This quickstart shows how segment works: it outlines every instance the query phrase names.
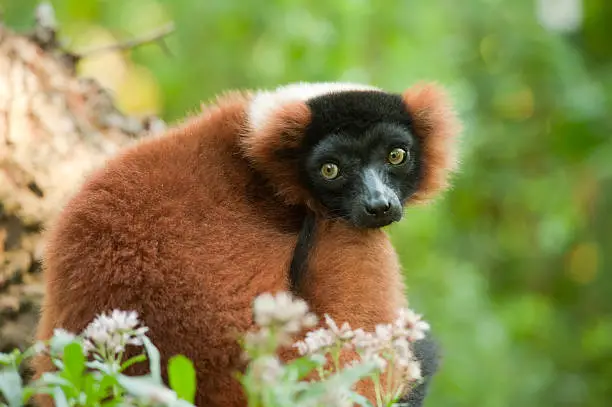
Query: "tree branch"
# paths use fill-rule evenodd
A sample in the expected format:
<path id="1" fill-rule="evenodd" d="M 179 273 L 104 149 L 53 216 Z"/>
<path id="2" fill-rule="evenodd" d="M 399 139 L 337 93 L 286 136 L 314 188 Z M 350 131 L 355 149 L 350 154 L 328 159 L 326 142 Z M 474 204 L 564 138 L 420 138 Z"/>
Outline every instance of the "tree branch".
<path id="1" fill-rule="evenodd" d="M 80 59 L 85 58 L 98 53 L 120 50 L 126 50 L 135 48 L 145 44 L 154 43 L 159 43 L 157 44 L 168 53 L 168 49 L 163 41 L 164 38 L 174 32 L 175 28 L 173 22 L 158 28 L 143 36 L 117 43 L 91 49 L 74 53 Z"/>

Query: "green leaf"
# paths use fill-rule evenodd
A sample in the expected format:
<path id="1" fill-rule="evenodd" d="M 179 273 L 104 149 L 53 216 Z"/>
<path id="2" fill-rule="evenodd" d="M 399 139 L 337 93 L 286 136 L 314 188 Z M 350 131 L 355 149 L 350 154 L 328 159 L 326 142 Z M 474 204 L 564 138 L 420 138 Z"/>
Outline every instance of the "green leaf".
<path id="1" fill-rule="evenodd" d="M 98 395 L 95 377 L 91 374 L 86 374 L 83 378 L 82 392 L 86 397 L 86 405 L 92 405 L 98 401 Z"/>
<path id="2" fill-rule="evenodd" d="M 77 337 L 71 333 L 64 331 L 60 330 L 56 330 L 53 337 L 49 340 L 49 348 L 52 355 L 56 355 L 60 353 L 70 344 L 79 340 Z"/>
<path id="3" fill-rule="evenodd" d="M 64 349 L 64 358 L 65 372 L 68 374 L 71 381 L 79 390 L 83 379 L 82 375 L 85 369 L 85 357 L 81 346 L 79 342 L 74 342 L 67 345 Z"/>
<path id="4" fill-rule="evenodd" d="M 28 359 L 34 356 L 39 352 L 41 347 L 45 349 L 46 349 L 46 345 L 45 345 L 44 341 L 36 341 L 36 342 L 26 349 L 17 359 L 18 363 L 21 363 L 24 359 Z"/>
<path id="5" fill-rule="evenodd" d="M 21 404 L 23 405 L 30 404 L 32 403 L 28 403 L 31 397 L 35 394 L 36 394 L 36 390 L 34 388 L 30 387 L 25 387 L 24 389 L 23 387 L 22 399 Z"/>
<path id="6" fill-rule="evenodd" d="M 158 350 L 148 337 L 144 336 L 143 339 L 143 344 L 146 350 L 148 356 L 150 368 L 150 374 L 152 379 L 156 382 L 160 384 L 162 383 L 161 370 L 160 354 Z"/>
<path id="7" fill-rule="evenodd" d="M 196 376 L 194 367 L 192 361 L 182 355 L 176 355 L 169 360 L 168 372 L 170 387 L 177 393 L 178 397 L 192 403 L 194 402 L 196 387 Z"/>
<path id="8" fill-rule="evenodd" d="M 368 377 L 374 370 L 376 366 L 372 363 L 361 363 L 354 366 L 346 367 L 339 371 L 333 374 L 327 379 L 321 382 L 314 382 L 305 390 L 300 394 L 299 401 L 310 401 L 315 400 L 324 395 L 328 391 L 329 387 L 350 389 L 354 383 L 363 378 Z"/>
<path id="9" fill-rule="evenodd" d="M 61 388 L 59 387 L 54 388 L 53 397 L 55 403 L 55 407 L 69 407 L 69 404 L 65 394 Z"/>
<path id="10" fill-rule="evenodd" d="M 363 407 L 373 407 L 372 403 L 369 400 L 363 396 L 355 392 L 351 391 L 349 394 L 349 398 L 357 404 Z"/>
<path id="11" fill-rule="evenodd" d="M 120 398 L 112 398 L 114 399 L 110 399 L 101 403 L 101 406 L 106 407 L 113 407 L 118 405 L 125 404 L 123 400 Z"/>
<path id="12" fill-rule="evenodd" d="M 19 349 L 15 349 L 10 353 L 0 353 L 0 365 L 12 365 L 16 368 L 20 361 L 20 359 L 21 352 Z"/>
<path id="13" fill-rule="evenodd" d="M 112 387 L 116 385 L 118 385 L 117 379 L 113 376 L 105 375 L 100 381 L 98 390 L 97 395 L 98 399 L 102 399 L 106 396 L 110 395 Z"/>
<path id="14" fill-rule="evenodd" d="M 103 374 L 108 375 L 112 375 L 112 371 L 111 366 L 105 363 L 98 361 L 89 361 L 85 363 L 85 364 L 87 368 L 93 369 L 103 373 Z"/>
<path id="15" fill-rule="evenodd" d="M 64 365 L 63 361 L 55 357 L 53 357 L 52 360 L 53 363 L 58 370 L 63 371 L 64 369 Z"/>
<path id="16" fill-rule="evenodd" d="M 121 367 L 120 372 L 122 372 L 129 367 L 136 363 L 142 362 L 147 360 L 147 356 L 145 354 L 141 354 L 133 357 L 124 362 Z"/>
<path id="17" fill-rule="evenodd" d="M 70 382 L 62 377 L 61 378 L 60 373 L 44 372 L 37 381 L 37 385 L 42 386 L 48 386 L 46 385 L 55 386 L 70 386 Z"/>
<path id="18" fill-rule="evenodd" d="M 368 376 L 375 371 L 376 367 L 374 363 L 363 363 L 363 362 L 356 365 L 344 368 L 338 372 L 332 375 L 329 380 L 332 381 L 338 385 L 343 386 L 349 387 L 356 382 L 361 379 Z"/>
<path id="19" fill-rule="evenodd" d="M 21 406 L 23 394 L 22 383 L 21 377 L 16 369 L 4 369 L 0 371 L 0 393 L 3 394 L 10 407 L 17 407 Z"/>
<path id="20" fill-rule="evenodd" d="M 316 368 L 320 364 L 313 360 L 307 356 L 295 359 L 286 365 L 287 375 L 292 380 L 300 380 L 306 376 Z"/>
<path id="21" fill-rule="evenodd" d="M 0 364 L 3 365 L 9 365 L 13 363 L 14 361 L 13 355 L 5 353 L 0 353 Z"/>
<path id="22" fill-rule="evenodd" d="M 147 399 L 153 395 L 154 395 L 164 404 L 169 404 L 175 401 L 177 397 L 173 391 L 167 388 L 162 384 L 158 383 L 152 378 L 148 376 L 127 376 L 120 373 L 117 377 L 119 384 L 132 395 L 138 398 Z"/>

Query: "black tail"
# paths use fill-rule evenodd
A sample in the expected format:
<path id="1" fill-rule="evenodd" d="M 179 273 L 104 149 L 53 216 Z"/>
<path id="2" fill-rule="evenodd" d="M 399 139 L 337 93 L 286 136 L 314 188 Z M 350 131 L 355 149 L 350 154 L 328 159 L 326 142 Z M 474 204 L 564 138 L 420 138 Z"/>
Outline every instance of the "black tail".
<path id="1" fill-rule="evenodd" d="M 315 215 L 312 211 L 308 210 L 302 224 L 294 251 L 289 271 L 290 287 L 291 290 L 294 294 L 299 295 L 301 284 L 304 280 L 304 276 L 308 270 L 308 259 L 314 240 L 316 229 L 316 219 Z"/>

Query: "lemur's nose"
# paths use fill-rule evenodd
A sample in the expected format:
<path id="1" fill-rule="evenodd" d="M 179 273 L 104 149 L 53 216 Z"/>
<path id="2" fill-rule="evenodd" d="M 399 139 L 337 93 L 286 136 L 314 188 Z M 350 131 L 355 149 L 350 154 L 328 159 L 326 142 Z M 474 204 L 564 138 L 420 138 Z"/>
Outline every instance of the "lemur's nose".
<path id="1" fill-rule="evenodd" d="M 367 213 L 373 216 L 379 217 L 387 214 L 391 207 L 391 203 L 384 197 L 383 196 L 368 200 L 365 203 L 365 209 Z"/>

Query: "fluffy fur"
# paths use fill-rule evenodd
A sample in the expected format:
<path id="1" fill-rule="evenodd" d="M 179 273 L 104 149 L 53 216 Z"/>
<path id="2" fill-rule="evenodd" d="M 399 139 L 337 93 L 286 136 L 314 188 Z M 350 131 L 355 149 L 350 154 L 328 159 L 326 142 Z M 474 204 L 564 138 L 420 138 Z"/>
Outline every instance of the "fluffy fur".
<path id="1" fill-rule="evenodd" d="M 117 308 L 137 311 L 150 330 L 150 337 L 161 350 L 163 367 L 172 355 L 182 353 L 194 361 L 199 385 L 196 400 L 198 406 L 243 406 L 245 401 L 238 383 L 231 373 L 244 367 L 236 337 L 253 326 L 251 304 L 257 294 L 290 289 L 289 269 L 300 228 L 308 210 L 320 214 L 325 212 L 298 178 L 296 157 L 289 153 L 300 147 L 312 116 L 306 102 L 316 95 L 356 88 L 353 85 L 287 87 L 280 93 L 231 93 L 181 127 L 130 148 L 108 162 L 106 166 L 92 175 L 66 207 L 49 234 L 44 263 L 46 290 L 37 339 L 48 339 L 56 327 L 79 332 L 99 313 Z M 301 295 L 319 315 L 328 313 L 337 321 L 368 329 L 395 318 L 397 308 L 406 305 L 398 258 L 384 231 L 377 229 L 356 229 L 340 220 L 321 216 L 317 221 L 317 234 L 309 258 L 308 274 L 301 287 Z M 433 84 L 407 90 L 402 96 L 424 154 L 421 183 L 411 202 L 425 202 L 446 188 L 448 175 L 455 167 L 455 145 L 451 139 L 458 131 L 457 121 L 440 89 Z M 34 363 L 37 375 L 52 369 L 49 359 L 41 355 Z M 146 373 L 146 366 L 138 365 L 129 370 L 134 374 Z M 372 397 L 371 390 L 361 387 L 365 395 Z"/>
<path id="2" fill-rule="evenodd" d="M 277 119 L 275 113 L 277 109 L 293 102 L 304 102 L 315 97 L 332 93 L 363 90 L 380 90 L 378 88 L 366 85 L 351 83 L 330 82 L 324 83 L 308 83 L 300 82 L 279 87 L 272 91 L 262 91 L 258 92 L 250 103 L 248 111 L 248 122 L 249 128 L 253 131 L 260 131 L 268 123 Z"/>

